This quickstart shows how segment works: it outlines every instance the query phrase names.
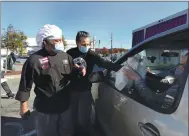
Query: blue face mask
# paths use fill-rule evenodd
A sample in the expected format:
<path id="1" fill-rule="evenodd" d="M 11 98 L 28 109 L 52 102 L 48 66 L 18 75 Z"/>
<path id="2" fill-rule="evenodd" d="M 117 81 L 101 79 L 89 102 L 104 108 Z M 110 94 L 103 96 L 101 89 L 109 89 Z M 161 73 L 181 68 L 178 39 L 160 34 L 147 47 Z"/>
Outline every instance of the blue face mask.
<path id="1" fill-rule="evenodd" d="M 79 50 L 83 53 L 87 53 L 89 49 L 89 47 L 81 46 L 80 45 Z"/>

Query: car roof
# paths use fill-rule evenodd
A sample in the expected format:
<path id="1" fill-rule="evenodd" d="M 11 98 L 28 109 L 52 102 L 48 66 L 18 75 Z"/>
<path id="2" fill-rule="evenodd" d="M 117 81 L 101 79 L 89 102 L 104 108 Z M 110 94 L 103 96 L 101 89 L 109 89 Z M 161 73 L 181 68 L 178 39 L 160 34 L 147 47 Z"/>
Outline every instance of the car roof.
<path id="1" fill-rule="evenodd" d="M 115 63 L 121 63 L 127 58 L 132 56 L 137 53 L 141 51 L 145 48 L 156 48 L 158 44 L 162 44 L 161 48 L 165 48 L 166 46 L 166 48 L 170 47 L 171 49 L 176 48 L 174 49 L 183 48 L 189 48 L 188 46 L 189 44 L 189 28 L 188 28 L 185 30 L 181 31 L 167 35 L 168 36 L 158 38 L 152 41 L 147 42 L 144 44 L 140 44 L 133 47 L 125 53 L 122 57 L 115 61 Z M 182 42 L 184 44 L 178 44 Z M 160 48 L 160 46 L 157 47 Z"/>

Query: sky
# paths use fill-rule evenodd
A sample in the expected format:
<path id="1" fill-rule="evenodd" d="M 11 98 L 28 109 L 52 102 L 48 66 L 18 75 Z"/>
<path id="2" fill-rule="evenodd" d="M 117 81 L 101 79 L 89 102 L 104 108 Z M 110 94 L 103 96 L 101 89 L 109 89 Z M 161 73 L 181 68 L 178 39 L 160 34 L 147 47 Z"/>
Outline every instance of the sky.
<path id="1" fill-rule="evenodd" d="M 59 26 L 63 31 L 65 39 L 74 40 L 76 35 L 79 30 L 88 31 L 92 36 L 96 36 L 96 40 L 101 40 L 100 46 L 97 43 L 97 47 L 104 47 L 110 48 L 111 39 L 110 38 L 111 32 L 113 36 L 113 47 L 117 48 L 121 47 L 126 48 L 131 48 L 132 38 L 132 31 L 148 24 L 159 20 L 168 16 L 184 10 L 188 8 L 188 2 L 63 2 L 44 2 L 1 2 L 1 29 L 6 28 L 11 23 L 15 28 L 20 30 L 24 32 L 28 38 L 35 38 L 37 32 L 43 25 L 48 24 L 53 24 Z"/>

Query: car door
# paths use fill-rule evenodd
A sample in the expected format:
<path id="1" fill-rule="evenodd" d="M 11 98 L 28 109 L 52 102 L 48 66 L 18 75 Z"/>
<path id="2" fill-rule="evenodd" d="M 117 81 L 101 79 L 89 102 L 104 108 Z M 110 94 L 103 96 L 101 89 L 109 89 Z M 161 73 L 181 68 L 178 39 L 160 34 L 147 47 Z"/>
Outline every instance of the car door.
<path id="1" fill-rule="evenodd" d="M 96 113 L 97 119 L 102 127 L 107 136 L 113 136 L 112 133 L 113 131 L 111 126 L 112 124 L 112 117 L 114 116 L 112 116 L 114 108 L 114 100 L 113 102 L 114 98 L 115 94 L 114 95 L 115 91 L 114 88 L 112 88 L 109 84 L 111 81 L 108 83 L 107 82 L 106 77 L 105 82 L 99 84 L 98 87 L 98 97 L 96 101 Z"/>
<path id="2" fill-rule="evenodd" d="M 114 84 L 115 84 L 115 77 L 114 79 L 115 73 L 116 72 L 112 71 L 109 76 L 108 74 L 106 79 L 105 77 L 105 82 L 100 84 L 99 87 L 99 97 L 97 103 L 98 103 L 97 106 L 96 112 L 99 120 L 103 128 L 108 136 L 126 136 L 124 135 L 130 136 L 128 135 L 131 128 L 132 130 L 133 119 L 130 115 L 132 112 L 133 104 L 130 97 L 128 97 L 122 92 L 127 92 L 128 95 L 132 95 L 132 91 L 134 90 L 130 90 L 126 88 L 121 92 L 117 89 L 116 88 Z"/>
<path id="3" fill-rule="evenodd" d="M 128 109 L 132 108 L 132 105 L 129 105 L 129 104 L 126 106 L 123 105 L 128 103 L 126 102 L 130 99 L 126 97 L 116 89 L 115 85 L 115 73 L 113 70 L 111 73 L 107 73 L 104 82 L 97 85 L 98 84 L 93 84 L 93 87 L 92 92 L 95 92 L 95 88 L 97 88 L 96 86 L 98 86 L 98 99 L 96 101 L 96 113 L 98 120 L 100 124 L 103 128 L 105 132 L 108 136 L 117 136 L 117 135 L 121 136 L 125 136 L 125 134 L 129 131 L 129 127 L 126 127 L 127 124 L 125 124 L 126 120 L 129 120 L 125 118 L 122 116 L 129 117 L 129 115 L 126 115 L 130 113 L 127 109 L 128 107 Z M 124 111 L 124 113 L 123 114 L 120 112 Z"/>
<path id="4" fill-rule="evenodd" d="M 127 126 L 129 126 L 129 128 L 127 134 L 129 136 L 171 136 L 180 136 L 178 135 L 188 136 L 188 121 L 187 122 L 186 124 L 185 120 L 187 119 L 188 120 L 188 114 L 186 113 L 186 109 L 188 112 L 188 103 L 183 104 L 183 101 L 188 101 L 188 94 L 187 97 L 188 91 L 188 68 L 189 62 L 187 59 L 187 63 L 185 65 L 183 72 L 180 76 L 181 81 L 180 86 L 177 91 L 178 91 L 177 95 L 175 99 L 175 103 L 173 103 L 172 107 L 166 108 L 160 108 L 150 107 L 148 106 L 148 102 L 144 102 L 140 97 L 135 94 L 129 95 L 130 94 L 125 95 L 133 99 L 129 99 L 129 101 L 125 102 L 124 107 L 128 105 L 132 105 L 132 107 L 129 114 L 124 114 L 124 115 L 128 117 L 122 117 L 128 119 L 126 123 L 128 122 Z M 180 114 L 183 114 L 182 118 L 181 118 Z M 132 91 L 137 93 L 137 90 Z M 131 96 L 135 95 L 135 98 Z M 158 88 L 160 88 L 159 86 L 158 84 Z M 120 112 L 124 113 L 124 111 Z M 181 48 L 180 51 L 182 50 Z M 182 96 L 183 93 L 183 98 Z"/>
<path id="5" fill-rule="evenodd" d="M 152 136 L 177 136 L 181 135 L 186 136 L 187 132 L 187 124 L 182 120 L 178 122 L 179 118 L 176 118 L 176 114 L 179 114 L 179 111 L 172 111 L 171 112 L 172 108 L 168 109 L 164 109 L 153 107 L 149 107 L 148 102 L 144 101 L 133 86 L 130 88 L 125 87 L 123 90 L 119 91 L 115 88 L 115 73 L 111 72 L 110 76 L 107 76 L 106 81 L 99 86 L 99 100 L 97 112 L 99 119 L 103 122 L 103 126 L 107 126 L 106 127 L 105 131 L 108 131 L 108 134 L 114 136 Z M 187 83 L 186 80 L 188 72 L 182 74 L 185 75 L 185 79 L 183 78 L 184 83 Z M 176 99 L 178 104 L 182 97 Z M 181 94 L 184 90 L 179 90 Z M 151 91 L 157 91 L 156 89 Z M 184 84 L 181 88 L 185 86 Z M 185 90 L 186 92 L 187 86 Z"/>

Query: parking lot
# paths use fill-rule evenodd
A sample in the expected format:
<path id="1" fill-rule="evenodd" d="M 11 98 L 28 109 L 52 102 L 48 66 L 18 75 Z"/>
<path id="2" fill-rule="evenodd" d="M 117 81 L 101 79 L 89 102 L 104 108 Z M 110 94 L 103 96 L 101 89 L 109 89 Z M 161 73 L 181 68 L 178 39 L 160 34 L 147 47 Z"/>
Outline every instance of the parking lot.
<path id="1" fill-rule="evenodd" d="M 1 133 L 2 131 L 1 135 L 4 136 L 36 136 L 35 123 L 35 111 L 33 111 L 33 101 L 35 97 L 34 91 L 32 89 L 29 101 L 29 108 L 32 112 L 31 116 L 27 119 L 29 120 L 22 120 L 19 115 L 19 110 L 20 106 L 19 102 L 14 99 L 7 99 L 6 94 L 2 88 L 1 89 Z M 17 92 L 20 80 L 20 76 L 19 75 L 15 76 L 12 76 L 8 75 L 9 78 L 8 78 L 7 82 L 9 86 L 13 93 L 15 93 Z M 96 130 L 94 126 L 92 129 L 92 136 L 103 136 L 103 134 L 101 130 L 100 130 L 98 126 Z M 22 69 L 22 65 L 21 64 L 17 64 L 16 66 L 16 70 L 19 71 Z M 95 71 L 101 70 L 97 67 L 96 66 Z"/>

